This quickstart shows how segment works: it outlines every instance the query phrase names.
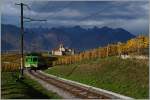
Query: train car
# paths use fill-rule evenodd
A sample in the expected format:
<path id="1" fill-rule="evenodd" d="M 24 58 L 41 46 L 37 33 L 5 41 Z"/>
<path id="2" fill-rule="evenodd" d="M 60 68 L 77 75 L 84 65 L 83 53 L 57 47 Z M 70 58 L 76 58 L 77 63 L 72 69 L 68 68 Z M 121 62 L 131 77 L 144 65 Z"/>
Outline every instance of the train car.
<path id="1" fill-rule="evenodd" d="M 39 65 L 39 56 L 32 55 L 28 55 L 26 56 L 25 57 L 25 68 L 37 68 Z"/>
<path id="2" fill-rule="evenodd" d="M 58 57 L 44 57 L 40 54 L 32 53 L 28 54 L 25 56 L 24 62 L 24 65 L 26 69 L 47 69 L 48 67 L 52 67 L 52 62 L 58 59 L 56 58 Z"/>
<path id="3" fill-rule="evenodd" d="M 27 54 L 25 57 L 24 64 L 26 69 L 43 69 L 47 67 L 47 64 L 45 58 L 40 55 L 42 54 L 33 53 L 29 53 L 31 54 Z"/>

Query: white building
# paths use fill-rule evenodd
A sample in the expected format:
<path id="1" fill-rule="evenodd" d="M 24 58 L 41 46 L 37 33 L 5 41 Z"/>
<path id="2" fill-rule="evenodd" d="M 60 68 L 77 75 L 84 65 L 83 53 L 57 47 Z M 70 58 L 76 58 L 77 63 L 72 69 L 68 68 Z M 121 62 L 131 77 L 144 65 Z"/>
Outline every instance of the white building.
<path id="1" fill-rule="evenodd" d="M 60 43 L 59 48 L 57 48 L 53 50 L 52 51 L 52 55 L 59 55 L 57 56 L 66 55 L 74 55 L 74 50 L 69 48 L 65 48 L 62 43 L 61 45 Z"/>

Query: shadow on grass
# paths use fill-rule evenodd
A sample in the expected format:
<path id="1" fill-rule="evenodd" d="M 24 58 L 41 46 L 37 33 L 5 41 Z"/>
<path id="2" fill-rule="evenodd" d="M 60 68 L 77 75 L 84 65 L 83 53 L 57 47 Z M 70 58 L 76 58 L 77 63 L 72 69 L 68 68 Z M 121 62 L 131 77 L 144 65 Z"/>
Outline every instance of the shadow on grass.
<path id="1" fill-rule="evenodd" d="M 50 100 L 50 97 L 38 90 L 32 87 L 34 86 L 30 85 L 28 85 L 30 84 L 25 81 L 27 79 L 22 79 L 24 80 L 19 80 L 15 81 L 17 82 L 23 86 L 21 89 L 19 86 L 19 89 L 22 90 L 20 91 L 24 93 L 19 93 L 16 91 L 17 92 L 13 91 L 12 91 L 6 94 L 7 95 L 11 94 L 9 95 L 15 94 L 13 95 L 18 94 L 20 94 L 20 97 L 19 95 L 17 96 L 12 97 L 12 99 L 16 99 L 18 98 L 22 99 L 20 98 L 24 99 L 22 98 L 36 99 L 48 99 L 49 98 Z M 13 75 L 11 76 L 15 79 L 17 79 L 17 76 Z M 15 89 L 13 88 L 8 88 L 11 89 Z M 17 86 L 16 87 L 17 89 Z M 24 95 L 21 95 L 22 94 Z"/>
<path id="2" fill-rule="evenodd" d="M 19 94 L 20 92 L 19 91 L 14 91 L 13 89 L 12 91 L 4 92 L 1 93 L 2 95 L 13 95 L 13 94 Z M 11 89 L 10 89 L 11 90 Z"/>
<path id="3" fill-rule="evenodd" d="M 20 83 L 27 87 L 25 93 L 26 94 L 30 96 L 32 98 L 37 99 L 40 98 L 38 99 L 43 99 L 50 98 L 48 96 L 42 93 L 36 89 L 34 88 L 30 85 L 21 80 L 19 80 Z"/>

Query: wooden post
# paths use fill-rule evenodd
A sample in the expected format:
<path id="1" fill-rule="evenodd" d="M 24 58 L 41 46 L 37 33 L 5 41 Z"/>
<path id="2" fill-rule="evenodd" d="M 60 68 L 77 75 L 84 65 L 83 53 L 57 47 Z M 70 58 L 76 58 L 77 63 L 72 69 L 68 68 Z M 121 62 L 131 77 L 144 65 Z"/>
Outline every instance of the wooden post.
<path id="1" fill-rule="evenodd" d="M 118 55 L 120 58 L 121 54 L 120 45 L 122 43 L 118 42 L 117 45 L 118 51 Z"/>
<path id="2" fill-rule="evenodd" d="M 108 43 L 107 50 L 107 58 L 109 55 L 109 45 Z"/>

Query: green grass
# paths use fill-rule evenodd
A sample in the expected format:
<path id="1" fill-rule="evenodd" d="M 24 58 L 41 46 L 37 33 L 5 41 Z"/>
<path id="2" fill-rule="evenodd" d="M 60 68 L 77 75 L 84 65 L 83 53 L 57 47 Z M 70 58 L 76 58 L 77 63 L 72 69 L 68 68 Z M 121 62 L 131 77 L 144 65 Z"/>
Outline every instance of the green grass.
<path id="1" fill-rule="evenodd" d="M 27 76 L 22 80 L 16 81 L 17 79 L 17 74 L 19 73 L 15 72 L 2 72 L 1 75 L 1 98 L 4 99 L 18 99 L 16 98 L 21 99 L 49 99 L 47 98 L 53 99 L 62 98 L 55 93 L 51 93 L 53 92 L 48 91 L 41 86 L 40 84 L 35 81 L 31 79 Z"/>
<path id="2" fill-rule="evenodd" d="M 143 60 L 128 59 L 124 60 L 121 59 L 116 57 L 108 57 L 106 58 L 99 59 L 101 58 L 99 58 L 91 60 L 87 60 L 74 64 L 66 65 L 62 65 L 54 66 L 53 68 L 45 70 L 45 72 L 61 77 L 72 80 L 76 81 L 90 85 L 112 91 L 118 93 L 135 98 L 146 99 L 148 98 L 149 86 L 149 80 L 148 75 L 149 77 L 148 69 L 149 71 L 148 59 L 147 61 Z"/>

